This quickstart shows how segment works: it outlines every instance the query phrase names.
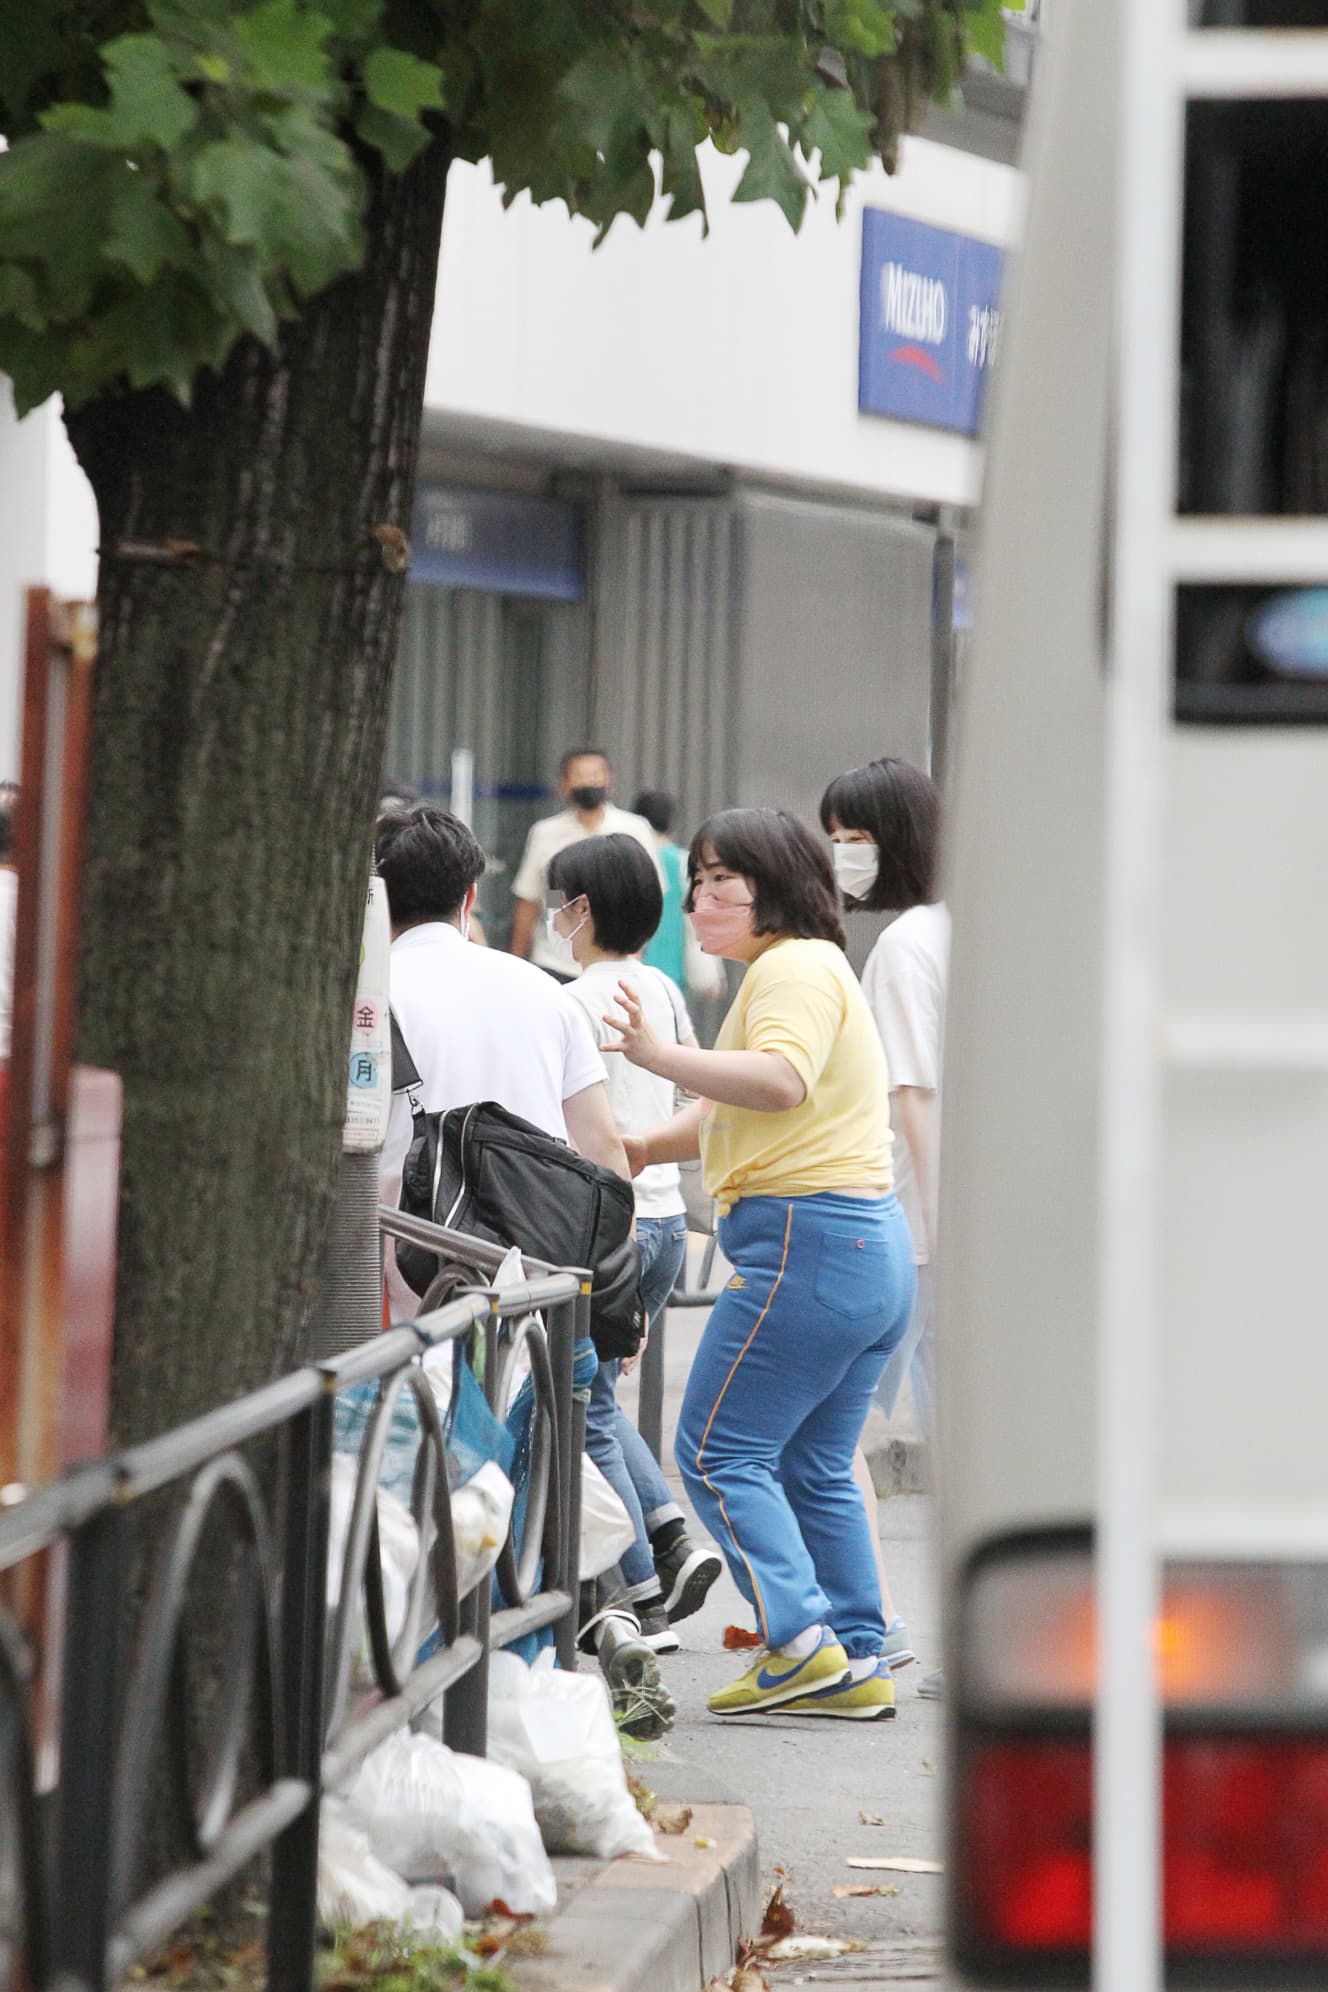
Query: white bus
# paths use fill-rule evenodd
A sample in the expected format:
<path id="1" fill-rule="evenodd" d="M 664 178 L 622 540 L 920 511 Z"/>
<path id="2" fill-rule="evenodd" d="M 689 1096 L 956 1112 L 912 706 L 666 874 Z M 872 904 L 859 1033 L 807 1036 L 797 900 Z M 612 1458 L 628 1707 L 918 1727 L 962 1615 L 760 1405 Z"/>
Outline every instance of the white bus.
<path id="1" fill-rule="evenodd" d="M 940 1502 L 947 1613 L 949 1970 L 954 1987 L 1094 1984 L 1104 1991 L 1328 1984 L 1328 305 L 1328 0 L 1069 0 L 1057 7 L 1032 109 L 1029 224 L 1014 287 L 985 491 L 975 642 L 960 700 L 949 853 L 954 942 L 947 1026 L 940 1272 Z"/>

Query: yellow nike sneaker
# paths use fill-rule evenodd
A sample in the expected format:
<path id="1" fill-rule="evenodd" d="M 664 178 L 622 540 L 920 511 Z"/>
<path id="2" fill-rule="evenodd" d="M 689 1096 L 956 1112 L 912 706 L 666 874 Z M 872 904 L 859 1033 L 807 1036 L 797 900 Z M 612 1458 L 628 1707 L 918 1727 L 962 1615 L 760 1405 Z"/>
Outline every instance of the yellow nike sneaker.
<path id="1" fill-rule="evenodd" d="M 888 1662 L 881 1660 L 873 1674 L 858 1680 L 850 1678 L 836 1685 L 803 1695 L 781 1706 L 781 1714 L 831 1717 L 854 1720 L 871 1720 L 894 1717 L 896 1713 L 894 1687 Z"/>
<path id="2" fill-rule="evenodd" d="M 737 1715 L 782 1707 L 816 1690 L 836 1687 L 849 1678 L 849 1663 L 843 1647 L 829 1628 L 823 1628 L 819 1645 L 802 1658 L 777 1650 L 762 1653 L 742 1677 L 708 1697 L 708 1710 L 717 1715 Z"/>

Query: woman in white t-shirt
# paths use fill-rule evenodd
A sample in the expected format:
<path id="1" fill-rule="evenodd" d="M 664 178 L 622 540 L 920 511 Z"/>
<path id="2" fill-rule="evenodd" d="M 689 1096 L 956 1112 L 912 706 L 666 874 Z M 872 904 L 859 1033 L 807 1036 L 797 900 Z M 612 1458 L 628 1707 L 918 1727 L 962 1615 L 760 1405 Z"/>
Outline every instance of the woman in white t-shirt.
<path id="1" fill-rule="evenodd" d="M 889 1076 L 897 1194 L 908 1218 L 918 1272 L 917 1300 L 909 1331 L 883 1373 L 877 1397 L 888 1416 L 894 1410 L 905 1373 L 909 1375 L 919 1427 L 930 1438 L 935 1418 L 931 1334 L 935 1270 L 941 1050 L 950 941 L 950 914 L 938 894 L 938 853 L 941 806 L 940 792 L 927 773 L 901 760 L 884 758 L 844 774 L 831 783 L 821 801 L 821 822 L 832 840 L 837 879 L 849 907 L 898 915 L 874 943 L 861 980 L 884 1046 Z"/>
<path id="2" fill-rule="evenodd" d="M 605 1018 L 617 1008 L 619 985 L 626 980 L 636 990 L 652 1027 L 661 1039 L 693 1047 L 697 1041 L 682 993 L 668 976 L 637 959 L 659 924 L 663 901 L 657 868 L 635 837 L 614 833 L 568 844 L 549 861 L 548 946 L 581 971 L 561 998 L 585 1015 L 603 1059 L 609 1105 L 620 1135 L 642 1134 L 674 1116 L 673 1083 L 631 1063 L 618 1048 L 619 1030 Z M 697 1611 L 723 1566 L 717 1552 L 696 1546 L 686 1535 L 683 1516 L 651 1452 L 615 1401 L 619 1363 L 600 1363 L 587 1413 L 587 1447 L 628 1510 L 638 1537 L 620 1563 L 628 1600 L 641 1622 L 642 1638 L 658 1652 L 677 1649 L 671 1625 Z M 641 1292 L 648 1332 L 664 1311 L 682 1265 L 686 1246 L 686 1218 L 677 1163 L 646 1167 L 635 1178 L 637 1239 L 641 1257 Z"/>

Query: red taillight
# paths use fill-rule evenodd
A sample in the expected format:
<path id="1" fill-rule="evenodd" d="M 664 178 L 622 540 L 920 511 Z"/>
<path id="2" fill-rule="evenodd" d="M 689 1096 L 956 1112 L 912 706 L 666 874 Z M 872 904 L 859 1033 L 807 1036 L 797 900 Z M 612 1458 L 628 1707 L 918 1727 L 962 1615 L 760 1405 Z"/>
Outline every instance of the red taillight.
<path id="1" fill-rule="evenodd" d="M 1323 1957 L 1328 1976 L 1328 1739 L 1270 1736 L 1172 1735 L 1164 1749 L 1164 1930 L 1171 1956 Z M 957 1766 L 957 1881 L 963 1948 L 980 1956 L 1087 1953 L 1092 1931 L 1092 1750 L 1086 1735 L 1040 1738 L 1021 1735 L 964 1741 Z"/>
<path id="2" fill-rule="evenodd" d="M 1091 1934 L 1092 1868 L 1092 1753 L 1086 1738 L 1050 1740 L 1015 1739 L 975 1743 L 963 1752 L 957 1798 L 958 1860 L 965 1929 L 997 1951 L 1074 1951 L 1087 1947 Z"/>

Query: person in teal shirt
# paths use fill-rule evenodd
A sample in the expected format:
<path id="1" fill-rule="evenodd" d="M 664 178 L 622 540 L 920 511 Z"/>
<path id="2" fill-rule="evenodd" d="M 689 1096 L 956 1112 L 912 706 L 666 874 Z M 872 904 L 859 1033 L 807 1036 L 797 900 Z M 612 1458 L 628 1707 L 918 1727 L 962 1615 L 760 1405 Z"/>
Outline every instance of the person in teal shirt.
<path id="1" fill-rule="evenodd" d="M 643 961 L 670 977 L 680 989 L 685 988 L 687 967 L 685 918 L 683 907 L 687 886 L 687 853 L 682 847 L 671 841 L 670 834 L 675 812 L 674 797 L 663 791 L 646 790 L 637 795 L 632 812 L 645 818 L 654 831 L 659 858 L 664 870 L 665 884 L 663 913 L 658 928 L 643 952 Z"/>

